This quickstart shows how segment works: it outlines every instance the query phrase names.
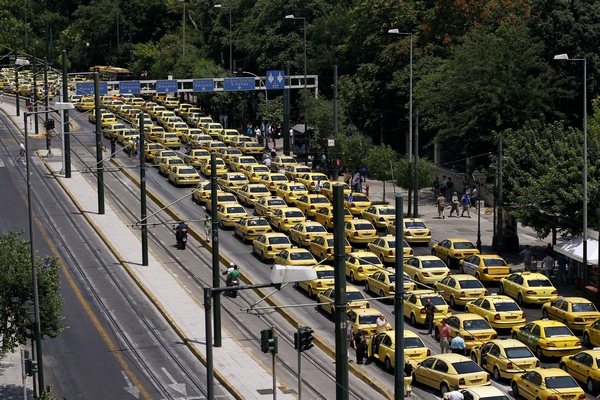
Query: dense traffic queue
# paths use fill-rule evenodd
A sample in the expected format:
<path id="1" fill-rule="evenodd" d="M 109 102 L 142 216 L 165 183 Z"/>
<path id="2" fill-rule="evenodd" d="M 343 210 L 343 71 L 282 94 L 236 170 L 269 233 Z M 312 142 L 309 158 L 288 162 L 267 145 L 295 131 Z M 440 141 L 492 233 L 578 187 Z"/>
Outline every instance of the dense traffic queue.
<path id="1" fill-rule="evenodd" d="M 395 295 L 397 246 L 401 244 L 404 263 L 403 289 L 404 316 L 416 330 L 425 324 L 427 302 L 434 304 L 433 335 L 439 341 L 444 323 L 449 327 L 449 341 L 459 336 L 465 343 L 463 354 L 433 354 L 417 334 L 409 329 L 404 330 L 405 358 L 413 364 L 415 381 L 439 391 L 444 395 L 457 385 L 468 399 L 486 398 L 500 400 L 507 396 L 488 386 L 492 380 L 509 380 L 514 394 L 532 400 L 582 400 L 586 395 L 576 382 L 584 385 L 588 392 L 595 393 L 600 389 L 600 348 L 584 349 L 600 345 L 600 314 L 592 302 L 579 297 L 561 298 L 550 280 L 542 273 L 513 271 L 501 256 L 481 253 L 468 239 L 446 238 L 433 245 L 430 256 L 415 256 L 411 245 L 429 245 L 432 236 L 424 221 L 416 218 L 403 219 L 402 238 L 396 238 L 396 210 L 388 204 L 375 204 L 363 193 L 354 193 L 346 183 L 329 181 L 326 175 L 300 164 L 291 156 L 277 156 L 264 163 L 262 145 L 235 130 L 225 129 L 191 105 L 175 103 L 176 99 L 166 97 L 152 102 L 144 102 L 133 96 L 102 96 L 99 115 L 93 107 L 88 117 L 92 123 L 99 117 L 106 138 L 115 138 L 132 155 L 138 150 L 139 129 L 128 128 L 119 119 L 135 123 L 143 118 L 147 140 L 142 155 L 175 186 L 192 186 L 191 199 L 209 212 L 212 193 L 216 190 L 218 226 L 229 231 L 251 246 L 251 251 L 261 262 L 303 266 L 316 269 L 317 280 L 296 283 L 295 287 L 317 301 L 317 308 L 328 314 L 334 313 L 333 224 L 333 188 L 338 185 L 344 192 L 344 262 L 348 283 L 346 287 L 348 321 L 355 332 L 361 327 L 369 336 L 367 354 L 390 371 L 394 369 L 395 336 L 391 326 L 384 332 L 376 332 L 375 320 L 381 313 L 371 305 L 373 300 L 387 301 Z M 541 305 L 543 319 L 527 321 L 523 305 Z M 211 153 L 217 156 L 217 186 L 201 179 L 211 177 Z M 541 361 L 558 358 L 560 368 L 542 368 Z M 508 333 L 510 338 L 498 339 L 499 332 Z M 188 149 L 185 155 L 179 151 L 183 143 Z M 497 288 L 497 293 L 490 293 L 489 284 Z M 572 331 L 581 332 L 582 341 Z M 452 313 L 461 307 L 465 313 Z M 366 292 L 378 297 L 368 299 Z"/>

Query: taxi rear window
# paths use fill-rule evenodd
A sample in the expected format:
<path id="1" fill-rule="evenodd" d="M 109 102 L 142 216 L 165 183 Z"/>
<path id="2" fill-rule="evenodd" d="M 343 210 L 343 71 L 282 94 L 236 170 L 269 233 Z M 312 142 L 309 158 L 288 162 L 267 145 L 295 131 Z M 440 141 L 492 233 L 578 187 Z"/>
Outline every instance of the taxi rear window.
<path id="1" fill-rule="evenodd" d="M 482 372 L 483 370 L 476 364 L 472 361 L 462 361 L 464 362 L 460 362 L 454 363 L 452 364 L 456 371 L 458 375 L 476 372 Z"/>
<path id="2" fill-rule="evenodd" d="M 552 287 L 552 283 L 547 279 L 531 279 L 527 280 L 529 287 Z"/>
<path id="3" fill-rule="evenodd" d="M 488 267 L 501 266 L 507 266 L 506 262 L 502 259 L 498 258 L 487 258 L 489 259 L 484 259 L 484 265 Z"/>

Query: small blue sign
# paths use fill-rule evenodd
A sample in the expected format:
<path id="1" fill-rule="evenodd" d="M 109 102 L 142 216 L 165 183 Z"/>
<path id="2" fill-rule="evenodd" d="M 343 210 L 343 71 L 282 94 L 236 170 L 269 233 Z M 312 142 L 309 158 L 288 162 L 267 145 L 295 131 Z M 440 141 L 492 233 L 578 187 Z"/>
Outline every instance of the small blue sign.
<path id="1" fill-rule="evenodd" d="M 166 93 L 176 93 L 178 90 L 177 80 L 157 80 L 156 83 L 156 92 L 161 93 L 165 92 Z"/>
<path id="2" fill-rule="evenodd" d="M 141 88 L 140 81 L 120 81 L 119 83 L 120 93 L 124 93 L 137 94 L 141 92 Z"/>
<path id="3" fill-rule="evenodd" d="M 76 94 L 85 95 L 91 95 L 95 94 L 94 82 L 77 82 L 76 85 Z M 108 86 L 107 82 L 99 82 L 99 89 L 100 95 L 108 94 Z"/>
<path id="4" fill-rule="evenodd" d="M 267 90 L 271 90 L 284 89 L 285 85 L 285 75 L 284 70 L 271 70 L 266 72 L 266 86 Z"/>
<path id="5" fill-rule="evenodd" d="M 246 78 L 224 78 L 224 91 L 236 91 L 251 90 L 255 90 L 255 78 L 250 78 L 244 77 Z"/>
<path id="6" fill-rule="evenodd" d="M 196 92 L 203 92 L 214 91 L 214 79 L 194 79 L 193 82 L 193 91 Z"/>

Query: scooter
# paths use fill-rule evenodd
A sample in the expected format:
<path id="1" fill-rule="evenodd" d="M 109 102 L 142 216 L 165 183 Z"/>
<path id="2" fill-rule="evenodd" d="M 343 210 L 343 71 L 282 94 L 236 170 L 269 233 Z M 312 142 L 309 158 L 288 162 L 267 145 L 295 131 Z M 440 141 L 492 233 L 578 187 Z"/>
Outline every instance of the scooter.
<path id="1" fill-rule="evenodd" d="M 177 245 L 179 249 L 185 250 L 187 242 L 187 238 L 188 230 L 187 228 L 182 228 L 181 230 L 180 228 L 178 232 L 176 229 L 176 235 Z"/>
<path id="2" fill-rule="evenodd" d="M 235 298 L 237 297 L 238 290 L 231 290 L 226 292 L 228 296 Z M 230 287 L 238 287 L 239 285 L 239 280 L 234 280 L 236 281 L 229 281 L 231 282 L 227 285 Z"/>

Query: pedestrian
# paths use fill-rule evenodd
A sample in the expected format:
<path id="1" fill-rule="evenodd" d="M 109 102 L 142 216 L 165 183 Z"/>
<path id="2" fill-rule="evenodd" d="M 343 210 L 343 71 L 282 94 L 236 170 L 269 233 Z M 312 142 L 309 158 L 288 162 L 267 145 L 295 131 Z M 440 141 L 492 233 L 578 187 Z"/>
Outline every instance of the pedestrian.
<path id="1" fill-rule="evenodd" d="M 523 256 L 524 264 L 524 268 L 526 271 L 530 270 L 531 264 L 532 251 L 531 250 L 529 245 L 526 245 L 524 250 L 522 250 L 519 254 L 522 258 Z"/>
<path id="2" fill-rule="evenodd" d="M 454 191 L 451 200 L 451 210 L 449 216 L 450 217 L 452 217 L 453 212 L 456 212 L 456 217 L 459 218 L 459 207 L 460 203 L 458 197 L 458 195 L 456 191 Z"/>
<path id="3" fill-rule="evenodd" d="M 439 333 L 440 341 L 440 346 L 441 352 L 442 354 L 451 352 L 450 351 L 450 341 L 449 343 L 450 328 L 448 324 L 447 323 L 447 319 L 443 318 L 441 325 L 441 328 Z"/>
<path id="4" fill-rule="evenodd" d="M 352 192 L 348 195 L 347 199 L 347 203 L 349 204 L 352 204 L 353 202 L 353 194 Z"/>
<path id="5" fill-rule="evenodd" d="M 411 384 L 412 384 L 414 368 L 410 362 L 411 361 L 407 358 L 405 359 L 404 370 L 404 388 L 407 397 L 411 397 L 412 395 L 412 389 Z"/>
<path id="6" fill-rule="evenodd" d="M 546 252 L 546 255 L 542 262 L 544 273 L 548 279 L 551 279 L 552 274 L 554 265 L 554 259 L 550 253 Z"/>
<path id="7" fill-rule="evenodd" d="M 450 348 L 452 352 L 453 353 L 465 355 L 466 349 L 466 344 L 464 340 L 461 336 L 460 333 L 457 332 L 456 336 L 453 338 L 450 344 Z"/>
<path id="8" fill-rule="evenodd" d="M 322 189 L 323 185 L 321 181 L 317 181 L 315 188 L 315 192 L 318 194 L 320 194 L 322 193 Z"/>
<path id="9" fill-rule="evenodd" d="M 354 334 L 351 321 L 347 319 L 347 327 L 346 325 L 347 331 L 347 337 L 348 345 L 347 354 L 349 362 L 350 362 L 354 361 L 350 358 L 350 348 L 354 348 Z"/>
<path id="10" fill-rule="evenodd" d="M 437 310 L 435 306 L 432 302 L 431 298 L 427 298 L 427 299 L 426 303 L 424 307 L 426 316 L 425 319 L 425 325 L 427 329 L 427 335 L 428 335 L 432 336 L 433 328 L 434 315 Z"/>
<path id="11" fill-rule="evenodd" d="M 4 93 L 3 89 L 0 89 L 0 103 L 3 103 L 3 99 Z"/>
<path id="12" fill-rule="evenodd" d="M 432 187 L 434 191 L 434 193 L 438 193 L 440 190 L 440 181 L 438 176 L 436 176 L 434 181 Z"/>
<path id="13" fill-rule="evenodd" d="M 283 162 L 280 162 L 278 172 L 282 174 L 286 173 L 285 172 L 284 166 Z"/>
<path id="14" fill-rule="evenodd" d="M 25 145 L 23 141 L 21 141 L 19 147 L 20 147 L 19 154 L 19 159 L 25 156 L 26 150 Z"/>
<path id="15" fill-rule="evenodd" d="M 360 190 L 360 184 L 361 182 L 360 173 L 357 171 L 354 175 L 352 182 L 353 191 L 355 192 L 359 192 Z"/>
<path id="16" fill-rule="evenodd" d="M 361 174 L 361 176 L 362 182 L 366 182 L 367 178 L 367 168 L 365 167 L 363 167 L 360 172 Z"/>
<path id="17" fill-rule="evenodd" d="M 445 219 L 444 211 L 446 202 L 445 199 L 444 195 L 440 192 L 436 200 L 436 205 L 438 209 L 438 213 L 439 219 Z"/>
<path id="18" fill-rule="evenodd" d="M 210 237 L 212 225 L 208 214 L 206 214 L 205 217 L 204 226 L 205 232 L 206 242 L 210 243 Z"/>
<path id="19" fill-rule="evenodd" d="M 461 217 L 464 217 L 465 211 L 467 214 L 467 218 L 471 218 L 469 208 L 470 210 L 470 205 L 471 201 L 470 200 L 470 196 L 468 193 L 464 193 L 461 199 L 462 206 L 462 210 Z"/>
<path id="20" fill-rule="evenodd" d="M 274 143 L 272 148 L 271 151 L 271 158 L 275 158 L 277 155 L 276 144 Z"/>
<path id="21" fill-rule="evenodd" d="M 140 139 L 138 137 L 136 141 L 135 152 L 135 156 L 141 155 L 140 143 Z"/>
<path id="22" fill-rule="evenodd" d="M 252 125 L 249 121 L 248 125 L 247 123 L 246 134 L 251 137 L 253 133 Z"/>
<path id="23" fill-rule="evenodd" d="M 388 322 L 383 314 L 380 314 L 380 315 L 376 321 L 376 332 L 378 333 L 382 333 L 387 331 L 388 329 L 387 324 L 388 326 Z"/>
<path id="24" fill-rule="evenodd" d="M 440 192 L 445 198 L 447 187 L 447 179 L 445 175 L 443 175 L 442 180 L 440 184 Z"/>
<path id="25" fill-rule="evenodd" d="M 533 272 L 537 272 L 538 268 L 538 264 L 537 261 L 536 256 L 532 254 L 530 260 L 530 262 L 529 271 Z"/>
<path id="26" fill-rule="evenodd" d="M 558 267 L 556 279 L 558 284 L 565 284 L 567 283 L 566 274 L 566 269 L 567 261 L 565 256 L 561 254 L 561 255 L 558 256 L 557 263 Z"/>
<path id="27" fill-rule="evenodd" d="M 454 184 L 452 181 L 451 177 L 448 177 L 446 183 L 446 201 L 449 202 L 450 200 L 451 195 L 453 192 L 453 188 Z"/>
<path id="28" fill-rule="evenodd" d="M 363 364 L 363 360 L 365 356 L 366 344 L 366 340 L 365 335 L 363 329 L 359 327 L 357 332 L 354 336 L 353 341 L 353 347 L 355 348 L 356 352 L 357 364 Z"/>
<path id="29" fill-rule="evenodd" d="M 454 390 L 449 393 L 448 394 L 447 399 L 450 400 L 464 400 L 464 396 L 459 390 L 459 385 L 455 385 L 453 388 Z"/>
<path id="30" fill-rule="evenodd" d="M 267 155 L 264 161 L 263 160 L 265 166 L 267 166 L 270 170 L 271 164 L 271 160 L 269 155 Z"/>
<path id="31" fill-rule="evenodd" d="M 111 158 L 115 158 L 116 150 L 116 141 L 117 143 L 116 137 L 113 136 L 110 141 L 111 151 Z"/>
<path id="32" fill-rule="evenodd" d="M 478 192 L 475 186 L 475 185 L 472 186 L 471 195 L 471 205 L 472 207 L 476 207 L 476 203 L 478 199 Z"/>

